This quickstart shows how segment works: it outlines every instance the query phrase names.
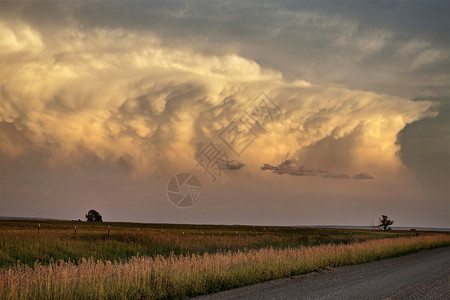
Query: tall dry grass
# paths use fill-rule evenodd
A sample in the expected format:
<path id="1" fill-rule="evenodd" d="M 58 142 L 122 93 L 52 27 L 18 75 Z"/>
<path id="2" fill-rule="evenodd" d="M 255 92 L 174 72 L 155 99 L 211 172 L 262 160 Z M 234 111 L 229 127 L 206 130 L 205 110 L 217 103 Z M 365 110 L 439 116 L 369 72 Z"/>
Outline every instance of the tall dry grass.
<path id="1" fill-rule="evenodd" d="M 20 264 L 0 271 L 0 299 L 118 299 L 167 299 L 180 298 L 213 292 L 272 279 L 301 274 L 322 268 L 362 263 L 388 257 L 396 256 L 428 248 L 450 246 L 450 237 L 446 235 L 435 235 L 406 238 L 382 239 L 346 245 L 324 245 L 309 247 L 278 249 L 268 248 L 255 250 L 210 254 L 179 256 L 134 257 L 127 261 L 96 261 L 92 259 L 83 259 L 76 264 L 72 262 L 54 262 L 49 265 L 35 264 L 33 268 Z"/>
<path id="2" fill-rule="evenodd" d="M 5 223 L 0 221 L 0 268 L 6 268 L 15 265 L 18 260 L 32 267 L 36 261 L 46 265 L 52 260 L 77 261 L 84 257 L 92 257 L 96 260 L 111 261 L 120 259 L 125 260 L 137 255 L 150 256 L 162 255 L 168 257 L 172 251 L 175 255 L 186 255 L 190 253 L 216 253 L 220 251 L 236 251 L 241 249 L 282 248 L 305 246 L 311 246 L 330 243 L 349 243 L 373 239 L 413 235 L 411 232 L 386 232 L 362 230 L 347 230 L 339 229 L 255 227 L 233 226 L 199 226 L 193 229 L 183 224 L 178 228 L 168 224 L 163 228 L 141 228 L 137 227 L 146 224 L 136 224 L 133 229 L 122 224 L 113 224 L 110 235 L 107 234 L 109 224 L 90 224 L 78 222 L 65 222 L 42 224 L 39 235 L 37 231 L 37 223 L 13 222 Z M 74 233 L 74 224 L 77 224 L 77 234 Z"/>

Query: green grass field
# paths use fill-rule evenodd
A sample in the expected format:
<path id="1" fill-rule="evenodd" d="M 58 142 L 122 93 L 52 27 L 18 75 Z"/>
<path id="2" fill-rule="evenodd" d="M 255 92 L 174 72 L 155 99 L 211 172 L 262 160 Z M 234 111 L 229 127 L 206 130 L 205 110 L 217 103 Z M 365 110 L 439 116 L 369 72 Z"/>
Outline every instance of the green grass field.
<path id="1" fill-rule="evenodd" d="M 197 254 L 266 248 L 271 247 L 279 249 L 290 247 L 309 246 L 332 243 L 337 244 L 344 244 L 373 239 L 406 236 L 415 236 L 413 232 L 386 232 L 366 230 L 356 230 L 258 226 L 185 225 L 169 224 L 106 223 L 68 222 L 8 221 L 0 221 L 0 267 L 4 268 L 16 264 L 19 260 L 23 263 L 31 266 L 37 261 L 46 265 L 52 260 L 77 261 L 82 258 L 92 257 L 96 260 L 109 260 L 128 259 L 136 255 L 149 256 L 161 255 L 166 256 L 171 254 L 178 255 Z M 38 223 L 41 223 L 38 234 Z M 110 233 L 108 237 L 108 227 L 110 227 Z"/>
<path id="2" fill-rule="evenodd" d="M 0 221 L 0 299 L 179 299 L 218 291 L 278 278 L 302 274 L 319 269 L 354 264 L 411 253 L 423 249 L 450 246 L 450 237 L 449 233 L 356 230 L 282 227 L 188 225 L 114 223 Z"/>

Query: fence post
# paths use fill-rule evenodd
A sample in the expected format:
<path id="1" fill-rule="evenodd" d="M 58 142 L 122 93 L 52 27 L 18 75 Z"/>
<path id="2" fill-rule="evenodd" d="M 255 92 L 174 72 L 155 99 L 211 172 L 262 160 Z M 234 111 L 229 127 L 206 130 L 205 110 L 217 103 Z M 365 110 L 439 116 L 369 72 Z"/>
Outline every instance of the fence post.
<path id="1" fill-rule="evenodd" d="M 107 236 L 109 239 L 110 235 L 110 223 L 108 226 L 108 231 Z"/>
<path id="2" fill-rule="evenodd" d="M 74 236 L 76 236 L 77 230 L 77 226 L 74 226 Z"/>
<path id="3" fill-rule="evenodd" d="M 40 229 L 41 224 L 39 222 L 38 224 L 38 228 L 37 232 L 39 235 Z"/>

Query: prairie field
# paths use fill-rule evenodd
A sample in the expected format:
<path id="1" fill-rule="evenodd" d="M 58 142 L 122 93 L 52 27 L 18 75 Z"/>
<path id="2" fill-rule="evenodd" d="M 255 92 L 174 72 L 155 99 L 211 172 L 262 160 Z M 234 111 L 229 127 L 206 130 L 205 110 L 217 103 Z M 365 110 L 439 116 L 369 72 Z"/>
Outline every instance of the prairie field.
<path id="1" fill-rule="evenodd" d="M 394 231 L 385 232 L 369 230 L 356 230 L 292 227 L 232 226 L 155 224 L 15 221 L 1 221 L 0 226 L 0 299 L 110 299 L 114 298 L 131 299 L 176 299 L 209 293 L 278 278 L 302 274 L 323 268 L 362 263 L 383 258 L 401 255 L 423 249 L 450 246 L 450 235 L 445 233 Z"/>

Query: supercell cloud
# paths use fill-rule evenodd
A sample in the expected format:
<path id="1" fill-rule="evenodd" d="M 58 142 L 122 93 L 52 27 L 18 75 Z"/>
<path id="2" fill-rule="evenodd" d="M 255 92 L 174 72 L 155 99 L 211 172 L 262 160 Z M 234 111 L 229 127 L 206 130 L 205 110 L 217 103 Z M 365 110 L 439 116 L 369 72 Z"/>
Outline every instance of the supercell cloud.
<path id="1" fill-rule="evenodd" d="M 330 2 L 203 2 L 2 2 L 0 12 L 0 63 L 1 75 L 0 130 L 2 163 L 6 166 L 1 187 L 3 210 L 0 214 L 21 215 L 25 210 L 46 212 L 54 199 L 83 198 L 104 208 L 116 202 L 115 220 L 130 220 L 151 206 L 159 222 L 212 222 L 263 223 L 278 212 L 282 218 L 273 217 L 273 223 L 288 222 L 284 214 L 293 213 L 292 223 L 298 222 L 296 214 L 303 214 L 305 224 L 310 216 L 331 216 L 326 210 L 338 211 L 334 205 L 353 207 L 354 199 L 362 200 L 335 224 L 354 215 L 368 218 L 368 214 L 389 207 L 398 211 L 407 203 L 421 220 L 423 206 L 435 208 L 423 218 L 447 222 L 448 216 L 437 216 L 448 203 L 448 6 L 438 2 L 391 3 L 389 8 L 370 2 L 346 7 Z M 241 116 L 245 109 L 262 92 L 283 111 L 280 117 L 268 123 L 242 153 L 230 153 L 224 163 L 225 174 L 198 204 L 199 215 L 178 215 L 164 206 L 167 202 L 164 195 L 165 181 L 180 172 L 203 172 L 195 158 L 199 150 Z M 121 190 L 107 197 L 96 180 Z M 26 178 L 42 173 L 50 188 Z M 136 206 L 122 207 L 123 196 Z M 67 178 L 84 182 L 75 188 Z M 281 202 L 271 207 L 273 196 Z M 228 204 L 235 199 L 241 201 L 233 207 Z M 86 193 L 77 197 L 73 190 Z M 208 179 L 200 177 L 205 185 Z"/>
<path id="2" fill-rule="evenodd" d="M 51 38 L 25 23 L 10 24 L 3 22 L 0 27 L 2 32 L 2 103 L 0 113 L 2 127 L 3 153 L 10 158 L 18 158 L 38 152 L 50 164 L 73 164 L 89 155 L 108 161 L 124 161 L 136 176 L 158 174 L 192 166 L 197 147 L 224 127 L 262 90 L 286 112 L 281 120 L 271 123 L 264 134 L 247 150 L 251 159 L 248 163 L 258 167 L 263 161 L 276 161 L 289 154 L 293 154 L 311 164 L 340 169 L 345 172 L 364 170 L 377 172 L 380 168 L 397 169 L 401 165 L 395 153 L 400 149 L 396 144 L 397 133 L 407 124 L 435 114 L 430 112 L 432 102 L 411 100 L 368 92 L 310 84 L 299 78 L 293 82 L 285 79 L 280 71 L 264 67 L 252 60 L 235 54 L 223 55 L 205 55 L 188 48 L 165 47 L 159 37 L 130 31 L 100 29 L 86 30 L 63 29 Z M 292 174 L 309 173 L 303 170 L 285 171 Z M 229 169 L 240 169 L 233 165 Z"/>

